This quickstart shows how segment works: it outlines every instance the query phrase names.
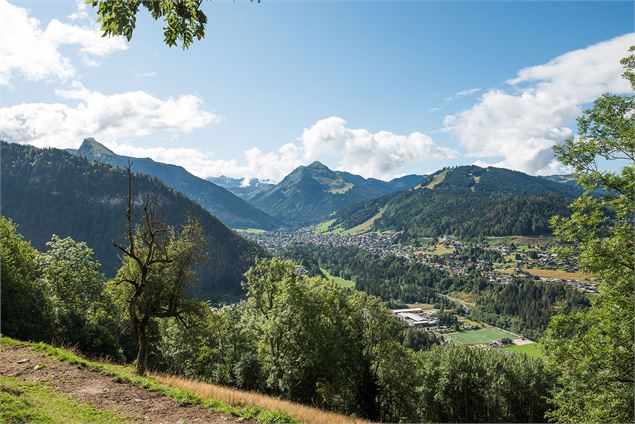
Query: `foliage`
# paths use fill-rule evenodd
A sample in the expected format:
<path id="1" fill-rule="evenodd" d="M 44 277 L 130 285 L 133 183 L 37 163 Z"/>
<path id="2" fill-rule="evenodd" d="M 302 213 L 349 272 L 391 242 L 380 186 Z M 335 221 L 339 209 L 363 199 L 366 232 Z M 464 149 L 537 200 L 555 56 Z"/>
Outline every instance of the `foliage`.
<path id="1" fill-rule="evenodd" d="M 0 244 L 1 294 L 1 314 L 2 332 L 7 335 L 32 340 L 41 340 L 46 338 L 52 333 L 53 309 L 46 288 L 40 279 L 40 269 L 37 262 L 38 252 L 17 231 L 17 226 L 10 220 L 0 215 Z"/>
<path id="2" fill-rule="evenodd" d="M 421 370 L 419 410 L 420 421 L 439 422 L 543 422 L 547 406 L 544 397 L 552 386 L 552 377 L 545 369 L 545 365 L 541 360 L 522 355 L 509 355 L 486 349 L 479 349 L 462 346 L 444 346 L 434 348 L 421 354 Z"/>
<path id="3" fill-rule="evenodd" d="M 559 371 L 558 383 L 552 401 L 554 409 L 550 414 L 550 419 L 561 422 L 633 422 L 635 338 L 633 324 L 635 320 L 634 278 L 635 272 L 635 236 L 633 227 L 635 196 L 635 120 L 634 97 L 604 94 L 578 119 L 578 137 L 554 148 L 561 162 L 573 168 L 578 181 L 586 191 L 570 205 L 572 212 L 571 217 L 554 219 L 553 223 L 562 255 L 578 254 L 583 270 L 594 274 L 597 279 L 599 293 L 593 298 L 591 308 L 582 312 L 563 307 L 552 321 L 544 341 L 545 349 L 551 367 Z M 622 61 L 626 69 L 624 75 L 635 89 L 633 77 L 635 54 Z M 606 170 L 600 163 L 615 163 L 619 171 Z M 599 190 L 603 195 L 591 195 Z"/>
<path id="4" fill-rule="evenodd" d="M 122 359 L 118 337 L 120 329 L 115 317 L 117 311 L 112 301 L 105 292 L 105 276 L 99 271 L 100 265 L 93 257 L 93 251 L 83 242 L 77 242 L 69 237 L 63 239 L 54 234 L 51 241 L 47 243 L 48 250 L 39 256 L 39 264 L 42 270 L 43 282 L 48 288 L 49 297 L 55 312 L 55 329 L 53 339 L 68 345 L 72 345 L 89 355 L 107 356 L 116 359 Z"/>
<path id="5" fill-rule="evenodd" d="M 98 21 L 105 36 L 113 36 L 124 35 L 130 42 L 135 28 L 137 15 L 141 5 L 149 11 L 152 19 L 157 20 L 161 19 L 165 22 L 164 31 L 164 43 L 171 47 L 180 42 L 183 48 L 187 49 L 196 37 L 197 41 L 205 36 L 205 26 L 207 22 L 207 17 L 199 8 L 203 0 L 163 0 L 159 1 L 151 0 L 86 0 L 86 2 L 97 8 Z"/>
<path id="6" fill-rule="evenodd" d="M 494 286 L 490 289 L 481 293 L 477 298 L 476 307 L 470 310 L 470 317 L 478 321 L 482 321 L 523 335 L 528 338 L 536 340 L 541 337 L 555 311 L 556 305 L 563 302 L 569 310 L 581 310 L 589 306 L 589 300 L 583 293 L 576 289 L 563 284 L 538 282 L 527 279 L 516 279 L 503 286 Z"/>

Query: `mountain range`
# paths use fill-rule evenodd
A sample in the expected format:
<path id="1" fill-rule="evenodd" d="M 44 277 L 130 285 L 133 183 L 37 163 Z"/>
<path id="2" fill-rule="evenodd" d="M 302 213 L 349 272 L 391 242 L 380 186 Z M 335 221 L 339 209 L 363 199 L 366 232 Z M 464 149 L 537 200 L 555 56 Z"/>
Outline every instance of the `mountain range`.
<path id="1" fill-rule="evenodd" d="M 248 179 L 244 185 L 245 179 L 234 178 L 225 176 L 219 176 L 217 177 L 208 177 L 207 180 L 217 185 L 226 189 L 241 198 L 247 201 L 257 193 L 261 191 L 265 191 L 275 186 L 272 182 L 260 180 L 256 178 Z"/>
<path id="2" fill-rule="evenodd" d="M 92 138 L 86 138 L 78 150 L 68 150 L 74 154 L 96 161 L 119 167 L 126 167 L 130 161 L 133 171 L 156 177 L 168 186 L 182 193 L 199 204 L 231 228 L 253 228 L 269 230 L 279 227 L 280 223 L 266 213 L 256 208 L 234 194 L 210 181 L 195 176 L 180 166 L 158 162 L 148 158 L 135 158 L 116 154 Z"/>
<path id="3" fill-rule="evenodd" d="M 483 168 L 476 166 L 460 166 L 440 170 L 428 176 L 420 183 L 408 189 L 350 206 L 337 212 L 329 229 L 347 230 L 351 232 L 374 231 L 400 231 L 403 239 L 413 239 L 450 234 L 464 238 L 487 236 L 526 235 L 542 235 L 550 233 L 549 220 L 552 215 L 568 215 L 568 203 L 581 193 L 581 189 L 567 178 L 561 176 L 557 178 L 532 176 L 516 171 L 493 167 Z"/>
<path id="4" fill-rule="evenodd" d="M 423 180 L 424 176 L 410 175 L 388 181 L 389 182 L 371 178 L 367 179 L 360 176 L 340 171 L 333 171 L 321 163 L 316 161 L 307 166 L 301 166 L 295 169 L 276 185 L 259 190 L 246 199 L 253 205 L 266 212 L 278 220 L 289 226 L 296 227 L 316 223 L 329 217 L 334 213 L 341 209 L 356 203 L 365 201 L 398 191 L 416 184 Z"/>
<path id="5" fill-rule="evenodd" d="M 43 250 L 53 234 L 86 242 L 102 265 L 102 271 L 113 277 L 120 264 L 118 253 L 111 243 L 116 240 L 122 240 L 125 227 L 125 201 L 127 193 L 127 175 L 121 169 L 57 149 L 40 149 L 25 145 L 0 142 L 0 153 L 2 158 L 0 199 L 2 214 L 18 224 L 20 233 L 38 249 Z M 185 223 L 189 216 L 196 217 L 202 226 L 207 245 L 206 250 L 208 258 L 199 270 L 199 296 L 208 299 L 241 292 L 242 275 L 254 261 L 254 257 L 267 255 L 260 247 L 233 232 L 196 202 L 162 183 L 159 179 L 136 173 L 133 178 L 133 190 L 137 199 L 148 196 L 156 203 L 158 212 L 169 224 L 177 226 Z M 92 143 L 92 155 L 104 155 L 112 157 L 111 152 Z"/>

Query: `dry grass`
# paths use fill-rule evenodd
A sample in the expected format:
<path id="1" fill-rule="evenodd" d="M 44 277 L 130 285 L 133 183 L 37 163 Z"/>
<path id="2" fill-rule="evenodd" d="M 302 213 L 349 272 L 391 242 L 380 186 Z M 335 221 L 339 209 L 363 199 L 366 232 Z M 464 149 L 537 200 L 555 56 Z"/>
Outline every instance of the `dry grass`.
<path id="1" fill-rule="evenodd" d="M 369 423 L 369 421 L 354 418 L 295 403 L 281 399 L 264 395 L 259 393 L 244 391 L 197 381 L 174 376 L 156 374 L 151 377 L 164 384 L 174 387 L 184 389 L 203 398 L 210 398 L 220 400 L 235 407 L 245 407 L 256 406 L 270 411 L 279 410 L 305 423 L 327 423 L 340 424 Z"/>

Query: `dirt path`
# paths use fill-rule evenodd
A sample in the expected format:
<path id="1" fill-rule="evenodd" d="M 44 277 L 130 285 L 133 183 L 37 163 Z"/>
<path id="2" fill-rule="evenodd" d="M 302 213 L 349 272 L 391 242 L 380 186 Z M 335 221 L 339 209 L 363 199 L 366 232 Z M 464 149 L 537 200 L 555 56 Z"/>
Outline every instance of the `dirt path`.
<path id="1" fill-rule="evenodd" d="M 48 381 L 56 392 L 93 405 L 98 408 L 112 412 L 132 422 L 185 424 L 186 423 L 245 423 L 241 419 L 216 413 L 202 407 L 181 404 L 157 393 L 126 383 L 116 383 L 113 379 L 93 370 L 80 368 L 54 359 L 23 346 L 2 346 L 0 350 L 0 374 L 17 378 L 18 380 L 31 382 Z"/>

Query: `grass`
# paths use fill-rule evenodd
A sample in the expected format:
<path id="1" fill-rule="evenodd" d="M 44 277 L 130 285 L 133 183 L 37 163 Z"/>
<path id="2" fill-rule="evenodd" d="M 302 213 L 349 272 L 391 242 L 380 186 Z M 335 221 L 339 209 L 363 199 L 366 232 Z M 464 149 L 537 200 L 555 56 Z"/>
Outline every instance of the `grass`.
<path id="1" fill-rule="evenodd" d="M 478 344 L 487 343 L 499 340 L 503 338 L 518 338 L 515 334 L 509 332 L 495 327 L 490 327 L 471 331 L 450 333 L 446 334 L 453 342 L 461 344 Z"/>
<path id="2" fill-rule="evenodd" d="M 373 225 L 375 221 L 381 217 L 384 213 L 386 209 L 386 206 L 382 206 L 376 214 L 364 222 L 356 226 L 344 231 L 345 234 L 354 234 L 363 233 L 369 231 Z"/>
<path id="3" fill-rule="evenodd" d="M 75 424 L 84 423 L 107 424 L 126 423 L 126 420 L 112 413 L 96 408 L 89 404 L 77 401 L 71 398 L 53 392 L 46 382 L 21 382 L 12 377 L 0 376 L 0 421 L 7 424 L 20 423 L 56 423 Z"/>
<path id="4" fill-rule="evenodd" d="M 552 278 L 570 280 L 588 280 L 592 278 L 592 274 L 583 273 L 577 272 L 569 272 L 561 270 L 539 269 L 526 269 L 525 271 L 530 274 L 536 276 L 543 278 Z"/>
<path id="5" fill-rule="evenodd" d="M 493 245 L 513 243 L 518 246 L 521 245 L 544 246 L 552 242 L 553 242 L 554 238 L 549 236 L 504 236 L 500 237 L 487 237 L 488 242 Z"/>
<path id="6" fill-rule="evenodd" d="M 329 220 L 324 222 L 320 224 L 316 227 L 315 232 L 319 234 L 324 233 L 328 233 L 331 228 L 331 227 L 336 221 L 336 219 L 331 219 Z"/>
<path id="7" fill-rule="evenodd" d="M 507 351 L 519 353 L 524 353 L 531 357 L 541 358 L 545 355 L 539 343 L 529 343 L 531 344 L 518 345 L 506 346 L 503 350 Z"/>
<path id="8" fill-rule="evenodd" d="M 459 291 L 448 292 L 448 297 L 458 299 L 463 302 L 469 305 L 474 305 L 475 303 L 475 295 L 472 293 L 465 292 Z"/>
<path id="9" fill-rule="evenodd" d="M 423 303 L 415 303 L 411 304 L 407 304 L 408 308 L 411 309 L 415 308 L 419 308 L 423 310 L 429 310 L 434 309 L 434 305 L 433 304 Z"/>
<path id="10" fill-rule="evenodd" d="M 249 405 L 254 405 L 263 409 L 276 410 L 284 411 L 290 415 L 297 418 L 304 423 L 321 423 L 348 424 L 356 422 L 365 422 L 367 421 L 357 419 L 280 399 L 267 396 L 258 393 L 238 390 L 197 381 L 174 376 L 154 375 L 155 379 L 172 387 L 177 387 L 186 390 L 203 398 L 213 398 L 218 399 L 230 405 L 238 407 Z"/>
<path id="11" fill-rule="evenodd" d="M 342 288 L 353 288 L 356 286 L 355 285 L 354 281 L 348 280 L 338 276 L 331 275 L 326 269 L 322 268 L 320 268 L 322 272 L 328 280 L 329 280 L 333 282 L 338 286 Z"/>
<path id="12" fill-rule="evenodd" d="M 27 346 L 36 351 L 41 352 L 57 360 L 82 368 L 93 369 L 113 378 L 117 382 L 134 384 L 148 390 L 158 393 L 183 404 L 196 405 L 208 408 L 213 411 L 267 424 L 298 423 L 298 419 L 281 410 L 268 410 L 255 405 L 233 406 L 215 398 L 204 398 L 183 388 L 178 388 L 163 384 L 151 377 L 141 377 L 136 375 L 132 367 L 91 361 L 87 360 L 68 350 L 41 343 L 24 342 L 5 337 L 1 337 L 0 344 L 7 346 L 16 345 Z"/>

